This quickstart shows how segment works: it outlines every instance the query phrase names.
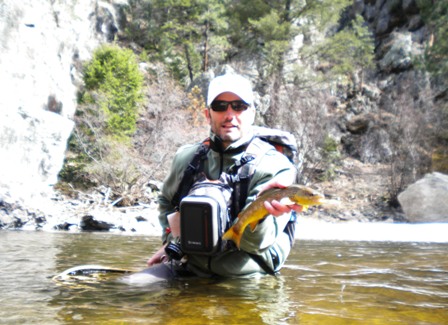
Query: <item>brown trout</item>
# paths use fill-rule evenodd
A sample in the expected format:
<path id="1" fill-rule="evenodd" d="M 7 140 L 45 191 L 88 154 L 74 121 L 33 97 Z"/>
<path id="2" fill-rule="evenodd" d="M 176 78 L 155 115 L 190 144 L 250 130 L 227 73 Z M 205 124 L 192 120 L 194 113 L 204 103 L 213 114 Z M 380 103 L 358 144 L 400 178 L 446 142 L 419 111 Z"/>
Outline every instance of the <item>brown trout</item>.
<path id="1" fill-rule="evenodd" d="M 225 240 L 232 240 L 239 249 L 240 245 L 240 241 L 245 228 L 250 225 L 252 231 L 254 230 L 259 221 L 267 216 L 268 212 L 264 206 L 264 202 L 267 201 L 277 200 L 286 205 L 299 204 L 305 209 L 310 206 L 320 205 L 324 203 L 324 196 L 311 188 L 302 185 L 294 184 L 285 188 L 276 188 L 270 189 L 264 192 L 254 201 L 239 213 L 237 223 L 232 226 L 222 237 Z"/>

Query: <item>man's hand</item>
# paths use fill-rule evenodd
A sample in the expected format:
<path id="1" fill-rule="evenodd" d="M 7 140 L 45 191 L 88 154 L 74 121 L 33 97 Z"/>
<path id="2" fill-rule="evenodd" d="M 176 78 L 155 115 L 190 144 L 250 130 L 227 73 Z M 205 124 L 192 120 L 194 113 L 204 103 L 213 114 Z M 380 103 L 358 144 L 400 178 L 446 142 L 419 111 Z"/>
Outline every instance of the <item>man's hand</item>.
<path id="1" fill-rule="evenodd" d="M 148 259 L 147 264 L 150 267 L 154 265 L 159 264 L 167 260 L 167 257 L 165 251 L 165 245 L 163 245 L 157 252 L 153 254 L 153 256 Z"/>
<path id="2" fill-rule="evenodd" d="M 300 205 L 296 204 L 290 205 L 286 205 L 276 200 L 272 200 L 271 202 L 267 201 L 263 202 L 266 209 L 269 213 L 270 214 L 276 217 L 283 215 L 284 213 L 288 213 L 292 211 L 293 210 L 297 212 L 299 212 L 303 211 L 303 207 Z"/>
<path id="3" fill-rule="evenodd" d="M 172 236 L 176 237 L 180 236 L 180 214 L 179 212 L 170 213 L 167 217 L 171 232 Z M 166 255 L 165 249 L 166 245 L 165 245 L 159 249 L 147 262 L 147 265 L 150 266 L 161 263 L 168 259 Z"/>
<path id="4" fill-rule="evenodd" d="M 277 200 L 270 201 L 264 201 L 264 205 L 267 211 L 272 215 L 277 217 L 290 212 L 293 210 L 300 212 L 303 210 L 303 207 L 297 204 L 287 205 Z M 288 177 L 280 176 L 281 177 L 276 177 L 261 186 L 260 190 L 259 195 L 263 192 L 269 189 L 274 188 L 285 188 L 288 186 L 293 184 L 292 178 L 289 175 Z"/>
<path id="5" fill-rule="evenodd" d="M 168 222 L 170 227 L 171 233 L 173 237 L 179 237 L 180 235 L 180 212 L 176 212 L 169 214 L 167 217 Z"/>

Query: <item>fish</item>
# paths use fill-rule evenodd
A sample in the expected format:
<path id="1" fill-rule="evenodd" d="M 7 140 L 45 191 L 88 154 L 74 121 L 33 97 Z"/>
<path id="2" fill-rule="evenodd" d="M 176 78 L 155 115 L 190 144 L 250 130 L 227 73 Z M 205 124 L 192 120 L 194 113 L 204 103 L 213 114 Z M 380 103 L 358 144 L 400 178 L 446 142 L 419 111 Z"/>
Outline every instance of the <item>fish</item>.
<path id="1" fill-rule="evenodd" d="M 53 277 L 53 280 L 59 280 L 79 276 L 88 276 L 94 274 L 108 274 L 115 273 L 122 274 L 131 273 L 132 271 L 124 269 L 105 266 L 99 265 L 92 265 L 82 265 L 70 268 L 64 271 Z"/>
<path id="2" fill-rule="evenodd" d="M 115 279 L 117 282 L 129 285 L 138 286 L 143 286 L 176 279 L 176 275 L 173 271 L 170 263 L 161 263 L 139 271 L 135 271 L 127 269 L 111 267 L 100 265 L 81 265 L 70 268 L 58 274 L 52 278 L 58 284 L 76 287 L 81 287 L 86 284 L 95 284 L 109 279 Z"/>
<path id="3" fill-rule="evenodd" d="M 293 184 L 285 188 L 276 188 L 270 189 L 264 192 L 255 200 L 239 213 L 237 222 L 228 230 L 223 234 L 222 239 L 233 241 L 239 249 L 242 235 L 246 227 L 250 225 L 252 232 L 260 220 L 265 218 L 269 214 L 264 205 L 265 201 L 277 200 L 284 204 L 289 205 L 297 204 L 302 206 L 305 210 L 310 206 L 314 206 L 324 204 L 325 200 L 324 195 L 307 186 L 297 184 Z"/>

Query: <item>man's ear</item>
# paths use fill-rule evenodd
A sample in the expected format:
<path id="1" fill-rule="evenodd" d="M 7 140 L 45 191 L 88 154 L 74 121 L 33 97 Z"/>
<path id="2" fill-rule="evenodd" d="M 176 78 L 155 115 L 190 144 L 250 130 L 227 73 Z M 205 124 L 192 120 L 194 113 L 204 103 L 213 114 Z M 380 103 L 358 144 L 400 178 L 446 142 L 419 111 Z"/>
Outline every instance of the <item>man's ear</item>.
<path id="1" fill-rule="evenodd" d="M 210 122 L 210 110 L 209 108 L 205 108 L 204 111 L 205 116 L 208 122 L 209 124 Z"/>

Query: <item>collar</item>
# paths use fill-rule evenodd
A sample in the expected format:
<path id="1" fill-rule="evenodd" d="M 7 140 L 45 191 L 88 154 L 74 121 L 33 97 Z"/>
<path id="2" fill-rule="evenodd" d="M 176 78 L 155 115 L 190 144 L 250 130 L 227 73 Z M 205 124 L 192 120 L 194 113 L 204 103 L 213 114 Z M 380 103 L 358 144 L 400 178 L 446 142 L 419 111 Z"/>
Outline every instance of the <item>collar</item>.
<path id="1" fill-rule="evenodd" d="M 238 140 L 232 143 L 226 148 L 224 149 L 222 141 L 220 137 L 219 137 L 210 130 L 210 138 L 211 142 L 210 146 L 212 150 L 221 153 L 236 154 L 245 151 L 247 147 L 252 140 L 254 136 L 252 127 L 251 130 L 244 136 Z"/>

